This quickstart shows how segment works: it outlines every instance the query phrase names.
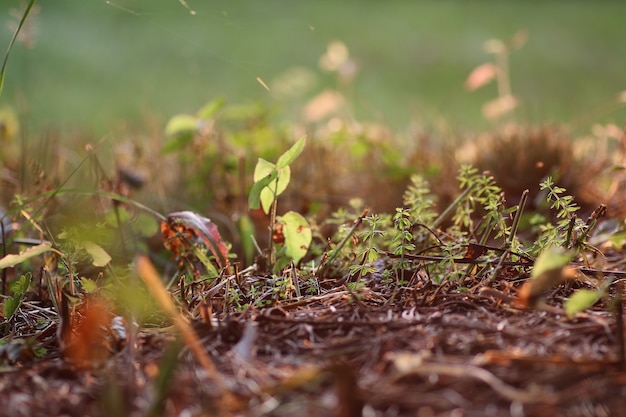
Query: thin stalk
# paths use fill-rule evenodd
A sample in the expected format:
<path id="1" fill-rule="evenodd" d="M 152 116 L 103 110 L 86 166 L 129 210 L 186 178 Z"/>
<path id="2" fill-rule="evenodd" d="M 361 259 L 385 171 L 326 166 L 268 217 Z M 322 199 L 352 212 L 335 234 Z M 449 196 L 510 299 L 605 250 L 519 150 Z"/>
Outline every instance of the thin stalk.
<path id="1" fill-rule="evenodd" d="M 431 226 L 431 228 L 435 229 L 442 224 L 444 220 L 448 217 L 455 207 L 463 201 L 470 193 L 473 189 L 477 183 L 472 183 L 451 203 L 437 219 L 435 219 Z"/>
<path id="2" fill-rule="evenodd" d="M 494 281 L 505 260 L 510 254 L 510 248 L 516 235 L 521 217 L 523 211 L 527 202 L 529 190 L 527 189 L 523 191 L 518 208 L 514 217 L 510 235 L 505 245 L 506 249 L 502 254 L 500 258 L 498 263 L 494 269 L 491 280 Z"/>
<path id="3" fill-rule="evenodd" d="M 0 71 L 0 94 L 2 93 L 7 66 L 10 53 L 19 34 L 36 0 L 31 0 L 27 6 L 17 27 L 11 39 L 5 55 L 1 70 Z"/>
<path id="4" fill-rule="evenodd" d="M 577 216 L 574 213 L 570 219 L 569 225 L 567 230 L 566 239 L 563 246 L 567 249 L 571 248 L 571 242 L 573 230 Z"/>
<path id="5" fill-rule="evenodd" d="M 512 223 L 511 232 L 508 239 L 507 246 L 510 247 L 517 233 L 522 214 L 526 206 L 529 194 L 529 190 L 527 189 L 522 193 L 515 216 Z"/>
<path id="6" fill-rule="evenodd" d="M 299 299 L 301 296 L 301 290 L 299 281 L 296 269 L 296 265 L 292 260 L 291 265 L 291 276 L 292 282 L 295 288 L 296 295 Z"/>
<path id="7" fill-rule="evenodd" d="M 270 219 L 269 242 L 268 240 L 269 248 L 269 267 L 272 271 L 275 261 L 275 255 L 273 241 L 273 235 L 275 228 L 276 224 L 277 210 L 277 192 L 278 180 L 276 180 L 276 187 L 274 191 L 274 200 L 271 206 L 270 211 Z"/>
<path id="8" fill-rule="evenodd" d="M 329 256 L 326 262 L 327 265 L 332 263 L 332 262 L 338 255 L 341 250 L 357 229 L 361 224 L 368 213 L 368 209 L 365 209 L 362 213 L 353 223 L 353 225 L 346 235 L 333 250 Z"/>

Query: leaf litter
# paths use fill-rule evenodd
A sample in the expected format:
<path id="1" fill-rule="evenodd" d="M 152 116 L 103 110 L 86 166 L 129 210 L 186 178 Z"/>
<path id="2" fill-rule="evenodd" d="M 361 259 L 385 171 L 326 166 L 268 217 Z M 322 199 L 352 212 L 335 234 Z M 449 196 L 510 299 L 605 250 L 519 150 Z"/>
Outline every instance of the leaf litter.
<path id="1" fill-rule="evenodd" d="M 86 344 L 98 341 L 100 347 L 88 363 L 80 364 L 58 346 L 53 309 L 39 307 L 35 301 L 25 302 L 12 325 L 13 340 L 0 350 L 3 365 L 0 383 L 4 415 L 109 415 L 114 411 L 129 415 L 286 415 L 337 416 L 378 415 L 449 415 L 457 410 L 458 415 L 619 415 L 626 386 L 615 314 L 605 310 L 592 310 L 569 319 L 561 308 L 531 310 L 510 305 L 498 297 L 480 291 L 480 287 L 464 289 L 451 280 L 439 286 L 431 286 L 417 268 L 408 286 L 394 289 L 377 283 L 375 273 L 366 278 L 366 286 L 358 292 L 332 282 L 320 282 L 321 295 L 281 301 L 266 307 L 235 311 L 227 307 L 219 292 L 201 307 L 209 312 L 203 317 L 180 314 L 174 306 L 165 307 L 186 343 L 176 342 L 178 332 L 169 327 L 137 329 L 133 344 L 113 346 L 109 329 L 104 336 L 82 332 Z M 105 329 L 108 314 L 105 305 L 95 304 L 83 314 L 83 326 Z M 46 355 L 38 359 L 28 342 L 17 344 L 16 340 L 35 340 L 48 347 Z M 155 274 L 145 259 L 137 261 L 140 276 Z M 160 374 L 171 368 L 163 389 L 157 389 Z M 495 283 L 493 291 L 506 291 L 506 283 Z M 550 295 L 554 301 L 564 296 L 562 288 Z M 264 279 L 248 270 L 246 279 Z M 82 363 L 90 355 L 79 349 Z M 174 359 L 168 359 L 168 349 L 175 349 Z M 40 329 L 40 322 L 53 323 Z M 170 300 L 165 292 L 158 296 Z"/>

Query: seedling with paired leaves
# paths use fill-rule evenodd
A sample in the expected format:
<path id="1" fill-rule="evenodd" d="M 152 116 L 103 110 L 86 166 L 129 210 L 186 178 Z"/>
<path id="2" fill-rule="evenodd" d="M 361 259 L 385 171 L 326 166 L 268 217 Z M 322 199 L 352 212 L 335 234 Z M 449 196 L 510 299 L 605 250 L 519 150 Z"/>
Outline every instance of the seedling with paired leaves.
<path id="1" fill-rule="evenodd" d="M 289 183 L 291 175 L 290 165 L 303 151 L 306 141 L 305 136 L 296 142 L 291 148 L 281 155 L 275 164 L 260 158 L 257 163 L 254 173 L 254 183 L 251 189 L 248 202 L 249 208 L 254 210 L 261 208 L 265 214 L 270 214 L 269 255 L 270 265 L 275 266 L 280 269 L 291 261 L 297 265 L 307 252 L 312 238 L 311 227 L 302 215 L 291 210 L 278 218 L 277 213 L 277 197 L 285 191 Z M 278 254 L 284 256 L 278 258 L 278 263 L 274 265 L 276 261 L 273 242 L 284 249 Z"/>

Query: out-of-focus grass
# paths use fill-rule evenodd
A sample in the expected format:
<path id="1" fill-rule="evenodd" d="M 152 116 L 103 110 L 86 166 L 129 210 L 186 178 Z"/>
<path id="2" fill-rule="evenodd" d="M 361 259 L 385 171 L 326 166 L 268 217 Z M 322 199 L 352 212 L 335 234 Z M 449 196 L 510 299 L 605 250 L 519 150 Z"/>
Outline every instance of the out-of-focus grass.
<path id="1" fill-rule="evenodd" d="M 489 38 L 507 38 L 520 29 L 526 29 L 530 36 L 527 46 L 511 55 L 512 89 L 525 103 L 518 115 L 523 120 L 569 122 L 608 101 L 625 88 L 623 70 L 626 66 L 626 45 L 623 41 L 623 21 L 626 5 L 619 2 L 574 2 L 348 1 L 187 1 L 195 16 L 177 0 L 118 0 L 91 2 L 81 0 L 60 0 L 37 3 L 42 8 L 36 19 L 36 48 L 28 50 L 18 45 L 12 54 L 1 103 L 16 106 L 32 130 L 45 125 L 76 126 L 99 135 L 124 122 L 138 123 L 147 116 L 165 118 L 179 111 L 192 111 L 219 94 L 234 102 L 260 100 L 280 106 L 280 117 L 293 118 L 301 104 L 326 86 L 335 86 L 334 76 L 321 72 L 316 63 L 330 41 L 338 39 L 346 43 L 360 70 L 349 90 L 360 119 L 381 119 L 397 126 L 405 126 L 413 118 L 429 124 L 442 121 L 460 128 L 485 128 L 479 106 L 496 95 L 493 85 L 474 93 L 464 92 L 463 81 L 472 68 L 488 59 L 482 50 L 482 43 Z M 264 89 L 255 79 L 260 77 L 271 86 L 287 69 L 298 66 L 312 70 L 317 80 L 297 96 L 286 99 Z M 0 45 L 7 45 L 10 37 L 8 9 L 18 6 L 18 0 L 4 0 L 0 5 L 0 16 L 4 27 L 0 32 Z M 596 116 L 593 121 L 620 121 L 626 113 L 621 109 Z"/>

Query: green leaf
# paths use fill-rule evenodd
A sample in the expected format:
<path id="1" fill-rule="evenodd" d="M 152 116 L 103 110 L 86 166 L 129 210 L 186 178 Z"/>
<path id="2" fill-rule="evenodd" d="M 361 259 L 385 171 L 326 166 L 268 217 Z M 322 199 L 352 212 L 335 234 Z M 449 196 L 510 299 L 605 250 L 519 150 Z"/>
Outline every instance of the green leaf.
<path id="1" fill-rule="evenodd" d="M 274 170 L 273 171 L 264 177 L 263 177 L 254 183 L 250 191 L 248 202 L 249 209 L 255 210 L 259 208 L 261 203 L 261 194 L 263 190 L 266 187 L 276 179 L 278 175 L 278 171 Z"/>
<path id="2" fill-rule="evenodd" d="M 276 171 L 276 176 L 273 180 L 268 182 L 265 186 L 260 189 L 260 194 L 259 196 L 261 205 L 265 213 L 269 213 L 270 208 L 272 204 L 281 193 L 285 191 L 290 180 L 290 168 L 287 166 L 279 170 L 278 170 L 276 165 L 261 158 L 259 158 L 253 176 L 255 183 Z"/>
<path id="3" fill-rule="evenodd" d="M 266 186 L 261 192 L 260 198 L 261 200 L 261 204 L 265 213 L 269 213 L 270 208 L 272 204 L 280 194 L 282 194 L 286 189 L 290 180 L 290 168 L 287 166 L 278 172 L 278 178 Z"/>
<path id="4" fill-rule="evenodd" d="M 83 277 L 81 279 L 81 286 L 84 291 L 89 294 L 93 293 L 99 289 L 98 284 L 94 281 L 90 279 Z"/>
<path id="5" fill-rule="evenodd" d="M 572 253 L 561 247 L 552 247 L 543 251 L 536 260 L 531 273 L 531 280 L 549 271 L 559 270 L 568 265 L 572 258 Z"/>
<path id="6" fill-rule="evenodd" d="M 254 224 L 249 216 L 244 214 L 239 218 L 237 222 L 237 226 L 241 240 L 241 245 L 243 250 L 245 263 L 247 265 L 253 263 L 254 252 L 255 248 L 254 243 L 255 228 Z"/>
<path id="7" fill-rule="evenodd" d="M 46 252 L 52 251 L 62 255 L 62 253 L 52 248 L 50 243 L 44 243 L 32 247 L 24 251 L 17 255 L 13 254 L 7 255 L 0 260 L 0 270 L 5 268 L 12 267 L 19 264 L 24 262 L 33 257 L 38 256 Z"/>
<path id="8" fill-rule="evenodd" d="M 286 255 L 292 259 L 297 264 L 306 254 L 309 248 L 312 238 L 312 234 L 310 225 L 304 217 L 298 213 L 291 211 L 284 214 L 279 220 L 283 227 L 283 232 L 285 240 Z"/>
<path id="9" fill-rule="evenodd" d="M 23 26 L 36 0 L 30 0 L 14 33 L 11 39 L 7 50 L 5 56 L 2 67 L 0 71 L 0 94 L 2 93 L 4 82 L 5 75 L 7 67 L 9 55 L 17 38 L 19 33 Z"/>
<path id="10" fill-rule="evenodd" d="M 224 107 L 226 101 L 221 97 L 208 103 L 204 106 L 198 111 L 198 117 L 202 119 L 209 119 L 211 118 Z"/>
<path id="11" fill-rule="evenodd" d="M 567 316 L 570 317 L 574 316 L 575 314 L 593 306 L 597 302 L 601 296 L 602 291 L 597 291 L 585 289 L 580 289 L 573 294 L 569 299 L 564 302 L 564 306 Z"/>
<path id="12" fill-rule="evenodd" d="M 184 114 L 180 114 L 172 117 L 168 122 L 165 129 L 165 136 L 171 139 L 165 145 L 163 149 L 164 153 L 172 152 L 181 148 L 191 141 L 198 127 L 198 119 L 194 116 Z"/>
<path id="13" fill-rule="evenodd" d="M 7 298 L 4 303 L 3 310 L 3 316 L 6 318 L 11 319 L 20 306 L 30 285 L 32 278 L 31 274 L 25 274 L 18 279 L 12 282 L 10 286 L 10 291 L 12 296 Z"/>
<path id="14" fill-rule="evenodd" d="M 304 148 L 306 141 L 306 137 L 302 137 L 288 150 L 280 156 L 276 164 L 276 166 L 279 170 L 288 166 L 301 154 Z"/>
<path id="15" fill-rule="evenodd" d="M 253 180 L 256 182 L 262 179 L 274 171 L 278 172 L 276 165 L 260 157 L 257 162 L 253 176 Z"/>
<path id="16" fill-rule="evenodd" d="M 89 241 L 84 241 L 83 246 L 86 252 L 91 256 L 93 260 L 92 264 L 97 267 L 103 267 L 107 265 L 112 259 L 110 255 L 100 246 L 93 242 Z"/>
<path id="17" fill-rule="evenodd" d="M 144 213 L 139 213 L 133 222 L 133 230 L 136 230 L 141 236 L 148 237 L 152 236 L 159 231 L 159 225 L 156 219 L 152 216 Z"/>

